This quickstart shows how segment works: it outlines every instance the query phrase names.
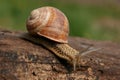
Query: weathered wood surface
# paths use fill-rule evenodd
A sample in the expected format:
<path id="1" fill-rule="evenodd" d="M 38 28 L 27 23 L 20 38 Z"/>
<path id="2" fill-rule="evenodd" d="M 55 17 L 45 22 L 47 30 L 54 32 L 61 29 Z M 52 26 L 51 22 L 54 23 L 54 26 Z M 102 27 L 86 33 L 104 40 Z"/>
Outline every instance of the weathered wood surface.
<path id="1" fill-rule="evenodd" d="M 77 71 L 72 72 L 72 66 L 67 63 L 66 61 L 61 59 L 56 56 L 51 52 L 42 46 L 33 43 L 23 39 L 15 36 L 16 34 L 20 34 L 20 32 L 12 32 L 5 30 L 0 30 L 0 80 L 119 80 L 120 78 L 120 44 L 116 43 L 113 43 L 109 41 L 97 41 L 89 40 L 77 37 L 69 37 L 69 45 L 76 49 L 80 51 L 88 47 L 88 46 L 93 45 L 94 48 L 102 48 L 101 50 L 87 54 L 82 57 L 82 62 L 86 65 L 77 67 Z"/>

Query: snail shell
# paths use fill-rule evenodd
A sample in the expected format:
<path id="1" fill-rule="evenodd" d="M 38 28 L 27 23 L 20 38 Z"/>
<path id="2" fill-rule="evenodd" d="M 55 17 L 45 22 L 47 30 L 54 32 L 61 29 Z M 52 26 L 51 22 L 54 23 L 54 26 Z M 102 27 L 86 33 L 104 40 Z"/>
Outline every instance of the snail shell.
<path id="1" fill-rule="evenodd" d="M 26 27 L 27 25 L 27 31 L 28 29 L 29 33 L 34 34 L 36 34 L 47 38 L 54 41 L 62 43 L 68 43 L 68 39 L 66 38 L 68 38 L 69 30 L 69 25 L 68 20 L 64 14 L 64 13 L 57 9 L 53 7 L 43 7 L 36 9 L 32 11 L 27 21 Z"/>

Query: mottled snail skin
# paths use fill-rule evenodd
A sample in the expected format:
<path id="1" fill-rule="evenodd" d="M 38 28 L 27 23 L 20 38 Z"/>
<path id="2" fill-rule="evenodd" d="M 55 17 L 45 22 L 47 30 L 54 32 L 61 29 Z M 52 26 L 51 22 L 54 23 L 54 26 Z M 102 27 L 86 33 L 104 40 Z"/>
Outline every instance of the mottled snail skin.
<path id="1" fill-rule="evenodd" d="M 71 64 L 72 64 L 74 68 L 74 72 L 76 69 L 76 65 L 79 65 L 80 56 L 79 52 L 71 47 L 67 44 L 59 43 L 53 41 L 46 38 L 36 36 L 32 35 L 31 35 L 28 33 L 20 35 L 23 36 L 21 37 L 35 43 L 43 45 L 45 47 L 51 51 L 56 55 L 61 58 L 65 59 L 66 60 Z"/>
<path id="2" fill-rule="evenodd" d="M 33 34 L 37 34 L 41 36 L 43 36 L 54 41 L 62 43 L 68 43 L 68 40 L 67 40 L 69 32 L 69 24 L 67 18 L 64 14 L 65 13 L 63 13 L 59 10 L 58 9 L 53 7 L 50 7 L 46 6 L 48 7 L 43 7 L 33 10 L 30 15 L 26 23 L 27 29 L 29 33 Z"/>

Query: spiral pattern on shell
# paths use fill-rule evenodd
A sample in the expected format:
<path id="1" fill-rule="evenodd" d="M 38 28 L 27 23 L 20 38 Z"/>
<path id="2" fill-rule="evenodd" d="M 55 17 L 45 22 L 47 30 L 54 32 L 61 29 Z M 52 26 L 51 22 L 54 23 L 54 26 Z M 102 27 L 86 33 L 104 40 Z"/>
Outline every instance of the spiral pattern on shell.
<path id="1" fill-rule="evenodd" d="M 68 38 L 67 40 L 69 33 L 69 23 L 67 18 L 64 14 L 64 13 L 59 10 L 58 9 L 53 7 L 50 7 L 46 6 L 48 7 L 43 7 L 33 10 L 30 15 L 28 19 L 26 24 L 27 28 L 27 31 L 28 29 L 29 33 L 34 34 L 36 34 L 47 38 L 54 41 L 62 43 L 66 43 L 68 42 Z"/>

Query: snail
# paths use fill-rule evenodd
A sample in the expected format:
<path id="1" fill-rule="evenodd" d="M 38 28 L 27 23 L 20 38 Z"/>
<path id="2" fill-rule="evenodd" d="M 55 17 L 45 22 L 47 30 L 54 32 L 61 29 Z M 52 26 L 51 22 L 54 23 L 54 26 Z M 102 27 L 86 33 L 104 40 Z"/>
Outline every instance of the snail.
<path id="1" fill-rule="evenodd" d="M 44 7 L 43 7 L 33 10 L 27 20 L 26 25 L 28 32 L 27 34 L 22 35 L 25 39 L 29 40 L 35 43 L 43 45 L 45 47 L 51 51 L 56 55 L 61 58 L 66 60 L 71 64 L 73 65 L 74 70 L 76 70 L 76 65 L 78 65 L 80 61 L 80 54 L 81 56 L 80 52 L 75 49 L 74 49 L 67 44 L 68 43 L 69 27 L 69 23 L 67 18 L 63 12 L 56 8 L 48 6 Z M 85 53 L 89 53 L 96 50 L 92 50 Z"/>

